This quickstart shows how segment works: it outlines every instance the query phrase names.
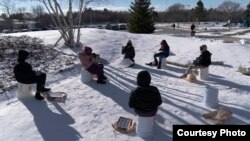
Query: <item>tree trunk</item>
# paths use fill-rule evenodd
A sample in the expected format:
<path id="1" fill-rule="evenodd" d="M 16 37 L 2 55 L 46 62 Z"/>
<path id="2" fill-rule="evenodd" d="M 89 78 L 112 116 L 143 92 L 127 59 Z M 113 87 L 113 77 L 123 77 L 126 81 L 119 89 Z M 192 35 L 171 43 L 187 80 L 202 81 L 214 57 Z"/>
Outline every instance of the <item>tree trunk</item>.
<path id="1" fill-rule="evenodd" d="M 74 45 L 74 32 L 73 31 L 74 27 L 73 22 L 72 7 L 72 0 L 69 0 L 69 8 L 68 15 L 69 29 L 69 41 L 70 47 L 73 47 Z"/>
<path id="2" fill-rule="evenodd" d="M 77 31 L 78 29 L 77 34 L 77 41 L 76 42 L 77 46 L 80 46 L 80 36 L 81 34 L 80 33 L 81 29 L 80 31 L 81 26 L 80 28 L 81 24 L 81 20 L 83 9 L 83 0 L 80 0 L 79 10 L 78 17 L 78 25 L 77 29 L 78 27 Z"/>
<path id="3" fill-rule="evenodd" d="M 51 18 L 54 23 L 56 27 L 59 27 L 54 17 L 53 17 L 51 12 L 48 6 L 45 1 L 46 0 L 43 0 L 43 2 L 45 6 L 48 11 L 50 16 L 51 16 Z M 66 38 L 65 33 L 64 35 L 60 28 L 58 30 L 62 36 L 65 42 L 66 40 L 67 42 L 67 36 Z"/>

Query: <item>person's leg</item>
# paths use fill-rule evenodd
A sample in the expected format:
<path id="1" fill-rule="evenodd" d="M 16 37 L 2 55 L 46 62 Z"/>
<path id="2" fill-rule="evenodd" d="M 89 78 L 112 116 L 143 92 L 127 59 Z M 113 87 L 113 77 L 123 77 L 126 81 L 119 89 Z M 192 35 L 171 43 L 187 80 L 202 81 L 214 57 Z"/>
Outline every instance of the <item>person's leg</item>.
<path id="1" fill-rule="evenodd" d="M 161 67 L 162 59 L 167 57 L 164 56 L 166 55 L 161 54 L 160 56 L 159 54 L 159 60 L 157 68 L 160 69 Z"/>
<path id="2" fill-rule="evenodd" d="M 45 73 L 41 73 L 37 75 L 36 76 L 37 90 L 38 91 L 42 90 L 44 87 L 46 79 L 46 74 Z"/>
<path id="3" fill-rule="evenodd" d="M 197 67 L 196 65 L 190 65 L 186 71 L 181 77 L 180 75 L 180 78 L 184 78 L 188 76 L 187 75 L 191 73 L 193 71 L 191 70 Z"/>
<path id="4" fill-rule="evenodd" d="M 158 62 L 157 57 L 160 57 L 162 55 L 160 54 L 154 54 L 154 58 L 155 66 L 158 66 Z"/>
<path id="5" fill-rule="evenodd" d="M 103 70 L 104 66 L 101 64 L 93 64 L 89 67 L 91 68 L 86 69 L 92 74 L 94 74 L 98 76 L 98 78 L 97 83 L 101 83 L 104 84 L 105 83 L 104 79 L 106 79 L 106 76 L 104 76 L 104 71 Z"/>

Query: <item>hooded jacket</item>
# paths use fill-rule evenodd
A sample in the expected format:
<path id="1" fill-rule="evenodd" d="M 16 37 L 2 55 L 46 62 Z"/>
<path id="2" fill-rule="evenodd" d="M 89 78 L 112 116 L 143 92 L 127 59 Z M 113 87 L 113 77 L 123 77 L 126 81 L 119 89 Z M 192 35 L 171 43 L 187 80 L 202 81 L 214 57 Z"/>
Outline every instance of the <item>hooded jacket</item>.
<path id="1" fill-rule="evenodd" d="M 206 52 L 203 52 L 200 56 L 195 59 L 197 60 L 194 60 L 193 64 L 196 65 L 204 66 L 205 67 L 209 67 L 207 66 L 211 65 L 211 56 L 212 54 L 208 51 L 204 51 Z"/>
<path id="2" fill-rule="evenodd" d="M 126 46 L 122 48 L 122 54 L 124 54 L 124 58 L 132 58 L 132 60 L 135 56 L 135 51 L 133 46 L 132 45 L 130 46 Z"/>
<path id="3" fill-rule="evenodd" d="M 29 54 L 28 52 L 24 50 L 20 50 L 18 53 L 18 63 L 14 68 L 14 74 L 17 81 L 21 83 L 28 84 L 33 83 L 34 81 L 35 76 L 35 72 L 33 71 L 32 66 L 28 63 L 24 61 L 28 58 Z"/>
<path id="4" fill-rule="evenodd" d="M 94 59 L 93 59 L 92 55 L 89 55 L 87 54 L 83 51 L 78 54 L 78 58 L 80 59 L 80 62 L 84 69 L 86 69 L 90 68 L 90 66 L 94 63 Z"/>
<path id="5" fill-rule="evenodd" d="M 152 86 L 150 86 L 151 77 L 149 73 L 147 71 L 143 71 L 139 73 L 137 77 L 137 81 L 138 87 L 134 90 L 131 93 L 129 101 L 129 106 L 130 108 L 134 108 L 135 112 L 140 116 L 147 117 L 154 116 L 156 113 L 158 109 L 158 106 L 162 104 L 161 96 L 158 89 L 156 87 Z"/>

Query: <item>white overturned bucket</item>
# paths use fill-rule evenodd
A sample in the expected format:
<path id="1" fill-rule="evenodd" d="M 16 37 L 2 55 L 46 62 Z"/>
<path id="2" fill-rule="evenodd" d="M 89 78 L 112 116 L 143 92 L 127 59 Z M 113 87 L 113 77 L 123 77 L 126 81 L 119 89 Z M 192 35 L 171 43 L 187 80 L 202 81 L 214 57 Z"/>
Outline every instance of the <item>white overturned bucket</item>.
<path id="1" fill-rule="evenodd" d="M 28 84 L 18 83 L 18 98 L 20 99 L 29 97 L 33 96 L 32 93 L 32 88 L 33 84 Z"/>
<path id="2" fill-rule="evenodd" d="M 199 73 L 198 78 L 201 80 L 207 80 L 209 76 L 209 67 L 204 67 L 206 68 L 201 68 L 199 69 Z"/>
<path id="3" fill-rule="evenodd" d="M 81 81 L 84 83 L 90 82 L 92 79 L 92 74 L 85 69 L 82 69 L 81 72 Z"/>
<path id="4" fill-rule="evenodd" d="M 153 134 L 154 120 L 155 117 L 154 116 L 152 117 L 145 117 L 137 116 L 137 122 L 136 131 L 137 135 L 145 139 L 151 139 L 153 138 Z"/>
<path id="5" fill-rule="evenodd" d="M 216 87 L 208 86 L 207 85 L 206 89 L 203 104 L 204 102 L 205 106 L 212 108 L 214 108 L 218 107 L 218 95 L 219 91 Z"/>

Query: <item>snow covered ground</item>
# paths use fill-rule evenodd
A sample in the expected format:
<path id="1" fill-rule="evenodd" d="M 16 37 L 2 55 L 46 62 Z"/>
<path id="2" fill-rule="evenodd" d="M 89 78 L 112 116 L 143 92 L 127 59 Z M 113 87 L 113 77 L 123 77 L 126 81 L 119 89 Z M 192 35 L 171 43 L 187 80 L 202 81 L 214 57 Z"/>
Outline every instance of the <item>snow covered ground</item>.
<path id="1" fill-rule="evenodd" d="M 250 39 L 250 33 L 246 33 L 248 34 L 240 35 L 236 35 L 232 37 L 235 37 L 245 39 Z"/>
<path id="2" fill-rule="evenodd" d="M 241 28 L 239 29 L 233 29 L 229 31 L 224 31 L 210 32 L 206 32 L 198 33 L 195 35 L 199 35 L 212 36 L 221 36 L 228 35 L 239 34 L 243 32 L 250 32 L 250 29 L 248 28 Z M 246 34 L 242 35 L 234 35 L 234 37 L 240 37 L 238 38 L 244 37 L 242 38 L 246 37 L 249 37 L 249 33 L 248 35 Z"/>
<path id="3" fill-rule="evenodd" d="M 179 124 L 208 124 L 202 117 L 203 113 L 213 110 L 205 106 L 202 102 L 204 94 L 208 85 L 215 87 L 219 89 L 219 101 L 220 107 L 226 107 L 233 112 L 233 117 L 230 124 L 250 124 L 250 77 L 240 74 L 237 70 L 238 66 L 242 64 L 250 66 L 250 45 L 243 45 L 239 43 L 234 43 L 228 44 L 218 41 L 188 37 L 187 38 L 164 35 L 155 35 L 133 34 L 128 33 L 96 29 L 83 29 L 81 42 L 93 48 L 95 53 L 100 53 L 102 58 L 106 59 L 111 63 L 105 66 L 105 72 L 109 81 L 106 85 L 98 85 L 94 81 L 84 84 L 80 81 L 80 65 L 76 65 L 72 69 L 58 73 L 49 75 L 47 84 L 52 88 L 52 91 L 65 91 L 68 95 L 67 103 L 61 103 L 42 101 L 37 101 L 32 97 L 21 101 L 16 98 L 16 90 L 10 91 L 0 96 L 0 141 L 74 141 L 78 140 L 85 141 L 141 141 L 142 139 L 133 134 L 126 135 L 113 132 L 111 125 L 120 116 L 130 117 L 136 120 L 136 115 L 133 110 L 128 107 L 128 100 L 130 91 L 136 87 L 136 74 L 142 70 L 148 70 L 152 76 L 152 85 L 157 86 L 160 90 L 163 102 L 159 109 L 156 119 L 154 137 L 154 141 L 172 141 L 172 125 Z M 170 65 L 160 70 L 143 65 L 147 62 L 152 61 L 153 52 L 158 50 L 161 39 L 165 39 L 169 43 L 171 50 L 175 55 L 168 58 L 169 60 L 173 60 L 184 63 L 188 60 L 194 60 L 199 54 L 199 46 L 203 44 L 207 45 L 209 50 L 212 54 L 212 61 L 223 61 L 225 66 L 213 65 L 209 68 L 210 75 L 208 81 L 201 81 L 197 83 L 190 83 L 182 79 L 177 78 L 185 71 L 185 69 Z M 121 46 L 125 44 L 129 38 L 133 42 L 136 52 L 136 65 L 131 68 L 121 68 L 116 65 L 116 60 L 121 58 Z M 24 34 L 44 39 L 46 43 L 54 44 L 59 37 L 58 31 L 43 31 L 40 32 L 8 34 L 18 36 Z M 76 54 L 76 49 L 70 49 L 60 46 L 56 48 L 70 54 Z"/>

